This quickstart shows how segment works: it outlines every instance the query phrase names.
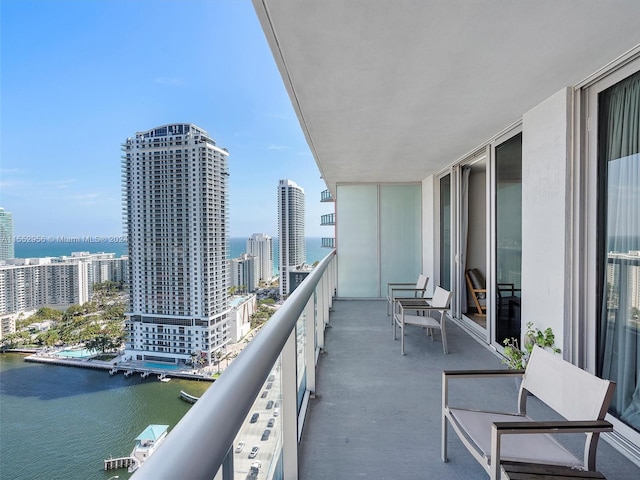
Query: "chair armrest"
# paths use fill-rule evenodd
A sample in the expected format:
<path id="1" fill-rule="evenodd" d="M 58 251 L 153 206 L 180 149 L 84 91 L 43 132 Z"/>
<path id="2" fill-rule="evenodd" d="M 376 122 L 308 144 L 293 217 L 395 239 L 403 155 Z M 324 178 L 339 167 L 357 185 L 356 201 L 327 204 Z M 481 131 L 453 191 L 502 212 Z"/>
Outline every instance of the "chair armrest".
<path id="1" fill-rule="evenodd" d="M 435 306 L 428 303 L 427 300 L 431 301 L 431 298 L 396 298 L 395 301 L 400 307 L 400 312 L 407 310 L 422 312 L 433 311 L 447 311 L 451 308 L 449 305 L 445 306 Z"/>
<path id="2" fill-rule="evenodd" d="M 524 375 L 525 370 L 504 369 L 494 370 L 476 370 L 443 370 L 443 380 L 448 377 L 467 378 L 480 378 L 495 377 L 512 376 L 516 377 Z"/>
<path id="3" fill-rule="evenodd" d="M 500 466 L 501 436 L 512 434 L 549 434 L 572 433 L 596 433 L 609 432 L 613 431 L 613 426 L 610 422 L 603 420 L 570 421 L 566 420 L 558 421 L 536 421 L 514 422 L 493 422 L 491 432 L 491 453 L 490 478 L 495 479 L 500 478 Z M 592 460 L 587 457 L 587 452 L 585 452 L 585 464 L 590 469 L 595 467 L 595 456 L 593 466 L 586 464 Z M 592 453 L 595 455 L 595 449 Z"/>
<path id="4" fill-rule="evenodd" d="M 506 422 L 494 422 L 491 429 L 494 430 L 500 435 L 509 434 L 513 434 L 562 433 L 568 433 L 609 432 L 613 431 L 613 425 L 609 422 L 605 420 L 555 420 L 551 421 L 528 421 Z"/>
<path id="5" fill-rule="evenodd" d="M 388 283 L 388 288 L 389 290 L 393 288 L 395 286 L 411 286 L 415 287 L 416 283 L 416 282 L 411 283 L 407 282 L 400 282 L 396 283 Z"/>
<path id="6" fill-rule="evenodd" d="M 413 287 L 415 288 L 391 288 L 389 291 L 390 293 L 402 291 L 422 292 L 423 292 L 427 289 L 421 289 L 417 288 Z"/>

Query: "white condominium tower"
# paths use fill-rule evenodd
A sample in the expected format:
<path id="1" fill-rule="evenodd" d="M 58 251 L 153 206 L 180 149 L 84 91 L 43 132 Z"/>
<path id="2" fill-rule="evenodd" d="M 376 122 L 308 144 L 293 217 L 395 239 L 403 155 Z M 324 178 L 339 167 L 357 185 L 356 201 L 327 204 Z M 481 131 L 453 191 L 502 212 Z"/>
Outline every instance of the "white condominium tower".
<path id="1" fill-rule="evenodd" d="M 291 291 L 291 275 L 298 270 L 306 261 L 304 225 L 305 221 L 305 197 L 304 190 L 294 182 L 290 180 L 280 180 L 278 188 L 278 225 L 279 247 L 279 292 L 281 297 L 287 296 Z"/>
<path id="2" fill-rule="evenodd" d="M 135 361 L 165 362 L 196 361 L 201 364 L 210 364 L 213 353 L 227 342 L 228 288 L 227 256 L 228 242 L 228 151 L 217 146 L 206 131 L 192 124 L 170 124 L 139 133 L 124 142 L 122 167 L 125 215 L 124 223 L 128 240 L 130 273 L 130 308 L 127 325 L 129 337 L 127 341 L 125 355 Z"/>
<path id="3" fill-rule="evenodd" d="M 262 233 L 255 233 L 247 240 L 246 249 L 248 254 L 257 257 L 258 271 L 258 277 L 259 281 L 270 281 L 273 276 L 273 246 L 272 239 L 269 235 Z"/>

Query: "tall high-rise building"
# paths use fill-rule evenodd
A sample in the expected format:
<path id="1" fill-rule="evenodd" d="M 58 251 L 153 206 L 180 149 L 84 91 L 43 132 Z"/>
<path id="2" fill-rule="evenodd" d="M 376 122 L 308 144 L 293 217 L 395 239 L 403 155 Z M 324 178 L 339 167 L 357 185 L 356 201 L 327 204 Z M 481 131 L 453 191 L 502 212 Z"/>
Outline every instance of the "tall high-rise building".
<path id="1" fill-rule="evenodd" d="M 299 272 L 306 260 L 304 222 L 305 224 L 305 197 L 304 190 L 294 182 L 290 180 L 280 180 L 278 188 L 278 208 L 279 262 L 279 292 L 281 297 L 285 297 L 293 291 L 292 280 L 295 274 Z"/>
<path id="2" fill-rule="evenodd" d="M 262 233 L 254 233 L 247 241 L 246 245 L 247 253 L 256 257 L 257 257 L 257 263 L 258 277 L 259 281 L 270 281 L 273 276 L 273 244 L 272 239 L 269 235 Z"/>
<path id="3" fill-rule="evenodd" d="M 4 210 L 4 208 L 0 208 L 0 260 L 11 258 L 15 257 L 14 250 L 13 223 L 12 214 Z"/>
<path id="4" fill-rule="evenodd" d="M 257 257 L 244 253 L 240 257 L 229 260 L 230 270 L 230 282 L 232 287 L 238 287 L 243 293 L 250 292 L 254 292 L 258 287 Z"/>
<path id="5" fill-rule="evenodd" d="M 130 310 L 127 323 L 128 335 L 125 355 L 135 360 L 210 363 L 214 352 L 227 343 L 228 287 L 227 255 L 228 239 L 228 151 L 216 145 L 207 132 L 192 124 L 170 124 L 139 133 L 125 141 L 122 165 L 125 214 L 124 220 L 129 250 Z"/>

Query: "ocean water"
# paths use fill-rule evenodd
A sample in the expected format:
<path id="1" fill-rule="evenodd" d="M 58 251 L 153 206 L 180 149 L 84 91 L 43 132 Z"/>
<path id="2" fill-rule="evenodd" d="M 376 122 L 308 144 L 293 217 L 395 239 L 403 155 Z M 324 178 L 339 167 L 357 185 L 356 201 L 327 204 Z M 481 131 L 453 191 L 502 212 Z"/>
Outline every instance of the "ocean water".
<path id="1" fill-rule="evenodd" d="M 115 236 L 113 237 L 60 237 L 56 238 L 34 237 L 17 237 L 14 246 L 16 258 L 56 257 L 65 255 L 69 255 L 73 252 L 85 252 L 96 253 L 101 252 L 114 253 L 118 256 L 127 255 L 127 244 L 122 237 Z M 322 259 L 329 253 L 331 249 L 321 247 L 321 237 L 307 237 L 306 242 L 306 262 L 311 264 Z M 236 258 L 246 251 L 246 237 L 232 237 L 229 243 L 229 258 Z M 277 275 L 278 255 L 278 247 L 277 238 L 273 238 L 274 250 L 274 275 Z"/>

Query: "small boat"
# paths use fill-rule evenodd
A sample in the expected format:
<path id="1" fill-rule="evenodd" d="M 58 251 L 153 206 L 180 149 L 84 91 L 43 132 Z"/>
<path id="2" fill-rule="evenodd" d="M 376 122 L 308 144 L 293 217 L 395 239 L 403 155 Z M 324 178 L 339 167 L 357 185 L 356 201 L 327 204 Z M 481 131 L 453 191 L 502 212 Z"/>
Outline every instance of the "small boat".
<path id="1" fill-rule="evenodd" d="M 168 377 L 167 378 L 166 374 L 161 374 L 157 376 L 158 380 L 165 383 L 170 381 L 172 379 Z"/>
<path id="2" fill-rule="evenodd" d="M 189 403 L 195 404 L 194 403 L 200 398 L 189 394 L 181 390 L 180 393 L 180 398 Z"/>

